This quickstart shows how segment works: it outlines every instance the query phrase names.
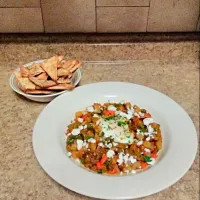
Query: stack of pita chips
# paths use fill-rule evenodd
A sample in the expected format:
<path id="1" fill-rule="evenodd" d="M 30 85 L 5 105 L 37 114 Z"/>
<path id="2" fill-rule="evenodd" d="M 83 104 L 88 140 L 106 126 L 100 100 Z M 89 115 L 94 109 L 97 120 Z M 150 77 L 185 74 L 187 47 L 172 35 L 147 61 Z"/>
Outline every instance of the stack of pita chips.
<path id="1" fill-rule="evenodd" d="M 35 63 L 28 67 L 20 66 L 20 72 L 15 71 L 14 73 L 21 89 L 26 93 L 29 94 L 50 94 L 54 92 L 52 91 L 68 90 L 72 90 L 74 87 L 71 80 L 74 72 L 83 65 L 82 64 L 79 60 L 65 60 L 63 55 L 59 55 L 61 56 L 54 56 L 46 60 L 42 63 Z"/>

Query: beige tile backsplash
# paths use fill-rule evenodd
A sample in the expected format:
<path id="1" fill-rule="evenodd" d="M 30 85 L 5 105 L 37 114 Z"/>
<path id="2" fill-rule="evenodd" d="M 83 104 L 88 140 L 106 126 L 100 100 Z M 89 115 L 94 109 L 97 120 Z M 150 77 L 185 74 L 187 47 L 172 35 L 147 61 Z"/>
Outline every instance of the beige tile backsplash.
<path id="1" fill-rule="evenodd" d="M 199 0 L 151 0 L 150 8 L 149 12 L 148 23 L 147 31 L 150 32 L 167 32 L 186 31 L 196 31 L 197 26 L 197 22 L 199 14 Z"/>
<path id="2" fill-rule="evenodd" d="M 200 0 L 0 0 L 0 32 L 45 32 L 49 33 L 64 32 L 143 32 L 175 32 L 196 31 L 200 30 L 198 21 L 200 5 Z"/>
<path id="3" fill-rule="evenodd" d="M 40 7 L 40 0 L 0 0 L 0 7 L 11 7 L 15 8 L 20 7 Z"/>
<path id="4" fill-rule="evenodd" d="M 149 6 L 149 1 L 151 0 L 96 0 L 97 2 L 97 6 Z"/>
<path id="5" fill-rule="evenodd" d="M 97 32 L 145 32 L 146 30 L 147 23 L 148 7 L 98 7 L 97 10 Z"/>
<path id="6" fill-rule="evenodd" d="M 42 0 L 42 7 L 44 23 L 46 32 L 95 32 L 96 30 L 95 17 L 95 1 L 93 0 L 55 0 L 57 1 Z"/>
<path id="7" fill-rule="evenodd" d="M 1 18 L 0 23 L 0 32 L 4 33 L 7 32 L 43 32 L 43 24 L 42 19 L 41 8 L 0 8 L 0 14 Z"/>

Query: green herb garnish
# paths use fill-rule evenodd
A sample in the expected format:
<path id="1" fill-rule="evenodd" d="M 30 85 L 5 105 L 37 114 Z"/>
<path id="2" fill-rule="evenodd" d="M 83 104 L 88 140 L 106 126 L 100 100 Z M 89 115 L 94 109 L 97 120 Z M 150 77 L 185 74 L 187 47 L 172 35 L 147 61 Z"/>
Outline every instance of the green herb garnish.
<path id="1" fill-rule="evenodd" d="M 145 156 L 144 159 L 146 162 L 151 162 L 151 160 L 152 162 L 151 157 Z"/>
<path id="2" fill-rule="evenodd" d="M 105 163 L 105 164 L 108 168 L 110 166 L 110 162 L 107 160 Z"/>
<path id="3" fill-rule="evenodd" d="M 97 170 L 97 173 L 100 174 L 107 172 L 104 170 Z"/>
<path id="4" fill-rule="evenodd" d="M 112 120 L 116 117 L 110 116 L 105 118 L 106 121 Z"/>
<path id="5" fill-rule="evenodd" d="M 87 140 L 92 139 L 90 138 L 94 138 L 94 136 L 87 136 Z"/>
<path id="6" fill-rule="evenodd" d="M 116 124 L 119 126 L 124 126 L 128 123 L 120 121 Z"/>
<path id="7" fill-rule="evenodd" d="M 147 127 L 143 126 L 141 126 L 140 129 L 141 132 L 148 132 L 148 131 Z"/>
<path id="8" fill-rule="evenodd" d="M 67 144 L 72 144 L 74 141 L 73 137 L 72 139 L 71 137 L 67 142 Z"/>
<path id="9" fill-rule="evenodd" d="M 81 139 L 83 138 L 79 135 L 75 136 L 72 136 L 67 142 L 67 144 L 72 144 L 73 143 L 75 139 Z"/>
<path id="10" fill-rule="evenodd" d="M 101 137 L 102 137 L 106 134 L 104 132 L 101 132 Z"/>
<path id="11" fill-rule="evenodd" d="M 85 162 L 85 161 L 82 157 L 80 160 L 83 165 Z"/>

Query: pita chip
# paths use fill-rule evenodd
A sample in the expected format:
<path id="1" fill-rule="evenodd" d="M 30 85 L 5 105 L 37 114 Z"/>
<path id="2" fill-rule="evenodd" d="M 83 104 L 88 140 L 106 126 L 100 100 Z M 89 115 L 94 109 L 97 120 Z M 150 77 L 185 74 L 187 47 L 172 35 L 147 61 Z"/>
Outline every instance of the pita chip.
<path id="1" fill-rule="evenodd" d="M 26 78 L 22 77 L 21 76 L 20 72 L 14 72 L 14 73 L 19 84 L 21 89 L 25 92 L 26 90 L 30 89 L 31 90 L 35 90 L 36 89 L 36 85 L 32 83 L 29 79 L 30 78 Z"/>
<path id="2" fill-rule="evenodd" d="M 47 80 L 48 76 L 46 72 L 44 72 L 39 75 L 37 77 L 38 80 Z"/>
<path id="3" fill-rule="evenodd" d="M 71 84 L 64 83 L 66 84 L 58 84 L 58 85 L 47 88 L 47 89 L 52 90 L 70 90 L 74 89 L 74 86 Z"/>
<path id="4" fill-rule="evenodd" d="M 71 68 L 70 71 L 72 73 L 82 66 L 82 62 L 79 62 L 79 63 Z"/>
<path id="5" fill-rule="evenodd" d="M 29 70 L 22 65 L 20 65 L 20 72 L 22 77 L 28 77 L 29 75 Z"/>
<path id="6" fill-rule="evenodd" d="M 71 80 L 68 78 L 60 77 L 59 79 L 58 77 L 57 83 L 61 84 L 65 83 L 69 83 L 67 84 L 71 83 Z"/>
<path id="7" fill-rule="evenodd" d="M 42 88 L 47 88 L 53 86 L 57 85 L 55 84 L 57 83 L 51 80 L 40 80 L 35 77 L 29 77 L 30 81 L 34 83 L 36 85 Z"/>
<path id="8" fill-rule="evenodd" d="M 45 90 L 26 90 L 26 93 L 29 94 L 51 94 L 52 92 L 53 91 Z"/>
<path id="9" fill-rule="evenodd" d="M 56 81 L 57 79 L 57 70 L 58 60 L 58 56 L 54 56 L 50 58 L 44 61 L 45 62 L 41 64 L 43 65 L 41 65 L 43 69 L 52 79 L 52 80 Z"/>
<path id="10" fill-rule="evenodd" d="M 63 76 L 68 76 L 70 74 L 69 70 L 63 68 L 59 68 L 57 73 L 58 77 Z"/>
<path id="11" fill-rule="evenodd" d="M 31 65 L 32 66 L 27 67 L 29 71 L 29 76 L 36 76 L 44 72 L 45 71 L 41 68 L 41 64 L 39 63 L 35 63 Z"/>

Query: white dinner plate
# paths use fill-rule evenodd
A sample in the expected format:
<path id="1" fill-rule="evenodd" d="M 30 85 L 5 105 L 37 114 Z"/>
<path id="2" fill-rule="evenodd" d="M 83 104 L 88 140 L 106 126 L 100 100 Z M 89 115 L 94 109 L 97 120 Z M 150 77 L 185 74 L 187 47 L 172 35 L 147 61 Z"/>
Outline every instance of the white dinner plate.
<path id="1" fill-rule="evenodd" d="M 129 199 L 142 197 L 156 193 L 168 187 L 176 182 L 187 172 L 194 161 L 197 149 L 197 136 L 195 128 L 188 114 L 176 103 L 171 99 L 158 91 L 139 85 L 129 83 L 117 82 L 104 82 L 86 85 L 77 88 L 71 92 L 65 93 L 55 99 L 45 107 L 39 116 L 34 127 L 33 136 L 33 146 L 35 154 L 40 164 L 47 174 L 60 184 L 69 189 L 78 193 L 95 198 L 106 199 Z M 70 159 L 66 154 L 64 137 L 67 126 L 70 122 L 75 112 L 83 109 L 96 102 L 104 103 L 109 101 L 117 101 L 126 100 L 141 107 L 145 108 L 151 113 L 153 117 L 161 126 L 163 141 L 163 147 L 160 156 L 160 160 L 151 168 L 143 172 L 125 176 L 106 176 L 90 172 L 79 166 Z"/>

